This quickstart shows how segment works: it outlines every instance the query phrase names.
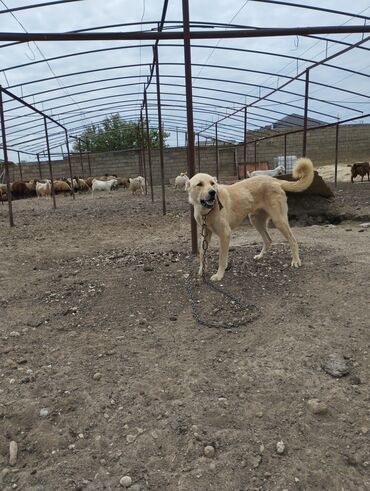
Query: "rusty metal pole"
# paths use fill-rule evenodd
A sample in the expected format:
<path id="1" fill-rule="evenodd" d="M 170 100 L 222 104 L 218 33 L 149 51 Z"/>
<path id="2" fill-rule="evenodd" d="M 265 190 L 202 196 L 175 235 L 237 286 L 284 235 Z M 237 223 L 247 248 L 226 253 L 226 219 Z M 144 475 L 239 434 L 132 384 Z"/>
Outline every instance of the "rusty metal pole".
<path id="1" fill-rule="evenodd" d="M 244 179 L 246 179 L 247 175 L 246 171 L 247 169 L 247 106 L 245 106 L 244 113 L 244 137 L 243 152 L 244 150 L 243 157 L 243 171 Z M 238 176 L 239 174 L 239 169 L 238 171 Z"/>
<path id="2" fill-rule="evenodd" d="M 176 127 L 176 137 L 177 147 L 179 147 L 179 140 L 178 127 Z"/>
<path id="3" fill-rule="evenodd" d="M 14 226 L 13 212 L 12 207 L 12 201 L 10 180 L 9 169 L 9 165 L 7 147 L 6 134 L 4 113 L 3 106 L 3 95 L 1 85 L 0 88 L 0 115 L 2 138 L 2 142 L 4 162 L 5 178 L 6 178 L 7 194 L 8 205 L 9 215 L 9 221 L 10 227 Z"/>
<path id="4" fill-rule="evenodd" d="M 157 100 L 158 122 L 159 144 L 160 166 L 161 178 L 162 200 L 162 209 L 163 215 L 166 215 L 165 187 L 164 180 L 164 158 L 163 143 L 162 120 L 161 105 L 160 82 L 159 65 L 158 52 L 158 48 L 156 44 L 153 48 L 154 52 L 155 63 L 156 71 L 156 82 Z"/>
<path id="5" fill-rule="evenodd" d="M 305 73 L 306 74 L 305 85 L 304 113 L 303 130 L 303 145 L 302 154 L 304 158 L 306 156 L 307 146 L 307 127 L 308 111 L 309 89 L 309 69 L 307 69 Z"/>
<path id="6" fill-rule="evenodd" d="M 143 122 L 143 118 L 141 113 L 140 118 L 140 139 L 142 156 L 143 168 L 144 172 L 145 188 L 145 194 L 148 195 L 147 180 L 146 164 L 145 149 L 144 133 Z"/>
<path id="7" fill-rule="evenodd" d="M 257 142 L 255 139 L 254 144 L 254 165 L 256 171 L 257 169 Z"/>
<path id="8" fill-rule="evenodd" d="M 197 140 L 198 160 L 198 172 L 201 172 L 201 163 L 200 146 L 200 136 L 198 132 L 197 136 Z"/>
<path id="9" fill-rule="evenodd" d="M 39 153 L 36 154 L 37 158 L 39 171 L 40 180 L 42 180 L 42 174 L 41 165 Z"/>
<path id="10" fill-rule="evenodd" d="M 89 142 L 87 139 L 86 141 L 85 144 L 86 142 L 87 154 L 88 162 L 89 174 L 90 178 L 92 176 L 91 165 L 90 156 L 90 152 L 89 148 L 90 150 Z"/>
<path id="11" fill-rule="evenodd" d="M 215 139 L 216 157 L 216 174 L 217 182 L 219 179 L 219 156 L 218 137 L 218 125 L 216 121 L 215 126 Z"/>
<path id="12" fill-rule="evenodd" d="M 44 115 L 44 124 L 45 136 L 47 147 L 48 162 L 50 175 L 51 183 L 51 191 L 53 204 L 53 208 L 56 209 L 56 202 L 55 197 L 54 182 L 52 168 L 50 151 L 49 140 L 47 124 L 47 119 Z"/>
<path id="13" fill-rule="evenodd" d="M 66 150 L 67 148 L 68 162 L 70 175 L 71 183 L 71 190 L 73 199 L 75 199 L 75 193 L 73 183 L 73 173 L 71 160 L 69 144 L 67 128 L 66 130 L 65 128 Z"/>
<path id="14" fill-rule="evenodd" d="M 287 171 L 287 134 L 284 134 L 284 158 L 285 174 Z"/>
<path id="15" fill-rule="evenodd" d="M 20 180 L 23 181 L 22 165 L 21 164 L 20 153 L 21 152 L 17 151 L 18 159 L 19 172 L 20 176 Z"/>
<path id="16" fill-rule="evenodd" d="M 335 148 L 335 172 L 334 170 L 335 187 L 337 187 L 337 182 L 338 164 L 338 159 L 339 141 L 339 123 L 337 123 L 336 126 Z"/>
<path id="17" fill-rule="evenodd" d="M 62 159 L 64 160 L 65 157 L 63 149 L 63 146 L 62 145 L 60 146 L 61 150 Z"/>
<path id="18" fill-rule="evenodd" d="M 84 173 L 83 159 L 82 155 L 81 144 L 81 140 L 80 138 L 78 139 L 79 143 L 79 150 L 80 162 L 82 174 L 82 178 L 84 179 L 85 178 Z"/>
<path id="19" fill-rule="evenodd" d="M 237 147 L 234 147 L 234 172 L 238 179 L 239 179 L 238 170 L 238 160 Z"/>
<path id="20" fill-rule="evenodd" d="M 149 122 L 148 115 L 147 96 L 146 91 L 145 89 L 144 94 L 145 115 L 146 121 L 146 127 L 147 143 L 148 157 L 149 173 L 150 179 L 151 199 L 153 203 L 154 201 L 153 183 L 152 168 L 151 145 L 150 138 Z"/>
<path id="21" fill-rule="evenodd" d="M 189 4 L 188 0 L 182 0 L 183 22 L 184 46 L 185 81 L 186 93 L 187 115 L 188 165 L 188 175 L 190 179 L 195 173 L 195 161 L 194 138 L 193 108 L 192 89 L 192 75 L 191 54 L 190 35 L 189 12 Z M 191 220 L 191 231 L 192 253 L 195 254 L 198 252 L 197 227 L 192 207 L 190 210 Z"/>

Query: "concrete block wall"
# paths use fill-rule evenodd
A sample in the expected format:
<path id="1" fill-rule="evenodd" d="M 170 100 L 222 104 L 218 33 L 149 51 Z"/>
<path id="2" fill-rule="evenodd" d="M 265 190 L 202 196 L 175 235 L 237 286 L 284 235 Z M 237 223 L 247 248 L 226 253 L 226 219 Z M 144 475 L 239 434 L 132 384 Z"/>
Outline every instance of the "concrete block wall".
<path id="1" fill-rule="evenodd" d="M 360 125 L 343 125 L 339 127 L 339 163 L 350 163 L 370 160 L 370 123 Z M 97 176 L 106 174 L 114 174 L 131 177 L 139 175 L 139 162 L 138 151 L 119 151 L 110 153 L 91 154 L 90 158 L 91 166 L 91 175 Z M 335 156 L 335 127 L 309 131 L 307 141 L 307 154 L 313 161 L 316 166 L 334 164 Z M 166 182 L 175 177 L 187 168 L 187 150 L 185 146 L 175 148 L 164 148 L 164 173 Z M 236 163 L 243 163 L 243 144 L 234 147 L 219 146 L 219 172 L 221 176 L 233 176 L 237 174 Z M 257 142 L 257 162 L 269 162 L 272 166 L 273 158 L 284 154 L 284 136 Z M 216 150 L 214 146 L 200 146 L 201 162 L 200 170 L 216 176 Z M 302 133 L 287 135 L 287 155 L 295 155 L 299 158 L 302 154 Z M 52 161 L 54 177 L 69 177 L 68 161 L 66 159 Z M 87 156 L 83 158 L 84 173 L 82 171 L 79 156 L 72 156 L 73 175 L 86 176 L 90 175 Z M 22 164 L 23 179 L 27 180 L 40 177 L 38 162 Z M 159 150 L 152 150 L 153 184 L 160 184 L 160 173 Z M 254 163 L 254 144 L 249 144 L 247 148 L 247 162 Z M 12 181 L 20 179 L 19 169 L 15 165 L 10 171 Z M 49 177 L 48 163 L 42 161 L 41 166 L 42 178 Z M 198 152 L 196 148 L 195 163 L 196 172 L 198 170 Z"/>

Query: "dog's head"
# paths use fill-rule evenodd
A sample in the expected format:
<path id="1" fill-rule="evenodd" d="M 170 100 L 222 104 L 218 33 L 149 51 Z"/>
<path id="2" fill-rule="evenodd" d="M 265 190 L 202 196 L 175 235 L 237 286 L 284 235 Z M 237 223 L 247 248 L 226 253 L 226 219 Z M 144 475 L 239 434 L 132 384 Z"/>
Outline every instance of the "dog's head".
<path id="1" fill-rule="evenodd" d="M 197 205 L 206 208 L 211 208 L 214 206 L 217 196 L 218 187 L 216 178 L 209 175 L 208 174 L 198 173 L 185 183 L 185 190 L 188 191 L 189 198 L 189 202 L 195 206 Z"/>

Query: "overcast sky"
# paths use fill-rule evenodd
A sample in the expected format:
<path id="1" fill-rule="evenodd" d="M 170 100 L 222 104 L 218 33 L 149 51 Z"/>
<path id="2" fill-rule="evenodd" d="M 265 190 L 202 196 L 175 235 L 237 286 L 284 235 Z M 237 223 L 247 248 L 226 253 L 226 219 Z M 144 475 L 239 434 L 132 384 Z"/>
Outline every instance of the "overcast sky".
<path id="1" fill-rule="evenodd" d="M 1 64 L 0 83 L 19 96 L 43 110 L 68 127 L 72 134 L 78 134 L 82 126 L 99 121 L 107 114 L 118 112 L 126 119 L 137 119 L 142 98 L 142 91 L 152 60 L 152 42 L 41 42 L 11 46 L 0 49 Z M 301 36 L 297 37 L 194 41 L 192 50 L 195 120 L 195 130 L 200 131 L 223 116 L 267 93 L 268 87 L 275 88 L 311 64 L 344 48 L 331 42 Z M 139 0 L 135 2 L 124 0 L 85 0 L 78 2 L 15 12 L 15 18 L 9 13 L 0 14 L 0 31 L 59 32 L 91 28 L 106 25 L 145 21 L 159 21 L 163 2 L 158 0 Z M 284 27 L 364 24 L 363 19 L 299 8 L 268 4 L 251 0 L 190 0 L 190 14 L 192 21 L 230 23 L 259 27 Z M 369 78 L 327 67 L 318 67 L 311 71 L 310 95 L 318 100 L 310 100 L 310 117 L 331 123 L 336 118 L 349 118 L 370 112 Z M 176 127 L 183 131 L 186 127 L 183 69 L 183 50 L 180 41 L 160 41 L 159 55 L 161 63 L 161 85 L 164 124 L 171 132 L 170 144 L 176 144 Z M 289 112 L 302 113 L 304 86 L 302 80 L 290 84 L 286 89 L 289 93 L 275 93 L 269 100 L 261 101 L 250 112 L 248 129 L 255 129 L 279 119 Z M 10 146 L 35 152 L 44 149 L 45 145 L 40 133 L 43 121 L 13 103 L 6 103 L 6 116 Z M 370 0 L 358 0 L 351 2 L 344 0 L 296 0 L 296 3 L 340 10 L 370 17 Z M 370 74 L 370 58 L 368 50 L 354 49 L 349 53 L 333 60 L 331 64 Z M 230 140 L 241 140 L 243 136 L 243 123 L 239 118 L 226 120 L 219 128 L 220 137 Z M 180 21 L 182 17 L 181 0 L 169 0 L 167 21 Z M 121 49 L 71 57 L 46 63 L 43 59 L 95 49 L 105 49 L 115 47 Z M 149 90 L 150 118 L 152 125 L 156 125 L 155 84 L 154 78 Z M 353 43 L 363 39 L 361 34 L 324 36 L 328 38 Z M 0 9 L 29 5 L 31 1 L 5 0 L 0 2 Z M 61 138 L 56 127 L 50 126 L 52 144 L 59 142 Z M 222 47 L 263 51 L 267 54 L 223 50 Z M 111 30 L 139 30 L 140 26 L 133 26 Z M 37 64 L 14 68 L 38 60 L 42 61 Z M 81 71 L 91 71 L 80 75 L 70 75 Z M 213 128 L 203 135 L 213 136 Z M 283 54 L 294 59 L 280 57 L 275 54 Z M 349 92 L 340 92 L 335 88 L 343 88 Z M 365 94 L 359 97 L 349 91 Z M 297 62 L 296 57 L 308 59 Z M 180 144 L 184 141 L 180 134 Z"/>

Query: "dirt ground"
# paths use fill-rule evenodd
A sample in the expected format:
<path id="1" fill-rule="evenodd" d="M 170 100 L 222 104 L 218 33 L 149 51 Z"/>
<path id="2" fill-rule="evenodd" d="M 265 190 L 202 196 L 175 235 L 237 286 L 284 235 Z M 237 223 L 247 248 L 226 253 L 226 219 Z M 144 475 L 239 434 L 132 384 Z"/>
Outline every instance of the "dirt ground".
<path id="1" fill-rule="evenodd" d="M 323 217 L 320 225 L 292 227 L 300 245 L 302 268 L 291 269 L 289 249 L 275 229 L 270 230 L 275 242 L 271 253 L 259 263 L 252 259 L 260 248 L 259 236 L 247 223 L 232 235 L 231 265 L 222 283 L 224 290 L 257 307 L 252 319 L 231 302 L 190 277 L 202 318 L 215 322 L 242 322 L 238 329 L 209 328 L 195 323 L 185 288 L 186 276 L 197 267 L 189 256 L 189 209 L 185 194 L 167 189 L 168 214 L 163 218 L 159 194 L 153 206 L 149 197 L 133 197 L 123 190 L 93 198 L 89 195 L 57 198 L 58 210 L 52 211 L 49 200 L 25 199 L 14 203 L 16 228 L 8 229 L 6 206 L 0 206 L 2 257 L 0 265 L 0 490 L 121 490 L 120 478 L 131 476 L 130 491 L 273 491 L 294 490 L 365 491 L 370 489 L 369 354 L 369 230 L 359 226 L 364 217 L 370 217 L 370 186 L 344 186 L 332 203 L 342 217 L 335 226 Z M 336 379 L 322 369 L 321 363 L 332 353 L 344 358 L 350 374 Z M 18 458 L 12 467 L 8 462 L 10 441 L 18 443 Z M 215 270 L 217 249 L 210 247 L 210 269 Z M 311 398 L 322 401 L 318 414 L 313 408 Z M 347 220 L 349 209 L 353 220 Z"/>

